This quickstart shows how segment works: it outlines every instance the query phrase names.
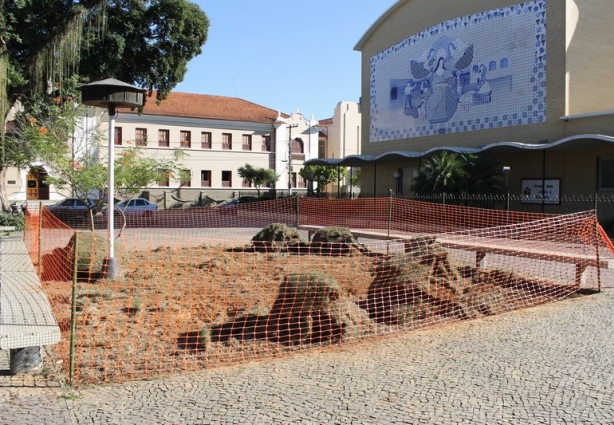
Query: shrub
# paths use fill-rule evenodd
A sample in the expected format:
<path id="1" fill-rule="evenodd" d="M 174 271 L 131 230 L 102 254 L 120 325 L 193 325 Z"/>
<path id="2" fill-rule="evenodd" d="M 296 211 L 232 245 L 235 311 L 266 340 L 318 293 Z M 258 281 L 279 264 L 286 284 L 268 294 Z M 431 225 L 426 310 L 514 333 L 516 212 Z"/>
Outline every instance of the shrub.
<path id="1" fill-rule="evenodd" d="M 15 214 L 3 212 L 0 215 L 0 226 L 14 226 L 16 231 L 23 231 L 25 226 L 25 217 L 23 213 Z"/>

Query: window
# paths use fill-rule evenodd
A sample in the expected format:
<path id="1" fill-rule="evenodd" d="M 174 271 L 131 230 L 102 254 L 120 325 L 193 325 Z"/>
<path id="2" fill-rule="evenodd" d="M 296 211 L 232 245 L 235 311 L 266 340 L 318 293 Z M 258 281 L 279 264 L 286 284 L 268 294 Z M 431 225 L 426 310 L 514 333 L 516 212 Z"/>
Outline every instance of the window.
<path id="1" fill-rule="evenodd" d="M 250 135 L 245 135 L 245 133 L 242 137 L 242 149 L 247 151 L 251 151 L 252 149 L 252 136 Z"/>
<path id="2" fill-rule="evenodd" d="M 222 187 L 232 187 L 232 172 L 230 171 L 222 171 Z"/>
<path id="3" fill-rule="evenodd" d="M 500 62 L 500 68 L 507 68 L 508 66 L 508 58 L 502 58 Z"/>
<path id="4" fill-rule="evenodd" d="M 271 139 L 270 135 L 263 135 L 262 138 L 262 151 L 265 152 L 270 152 L 271 150 Z"/>
<path id="5" fill-rule="evenodd" d="M 490 61 L 489 64 L 489 71 L 495 71 L 497 66 L 496 61 Z"/>
<path id="6" fill-rule="evenodd" d="M 147 129 L 143 128 L 136 128 L 135 133 L 135 138 L 136 146 L 147 146 Z"/>
<path id="7" fill-rule="evenodd" d="M 209 170 L 201 170 L 201 187 L 211 187 L 211 171 Z"/>
<path id="8" fill-rule="evenodd" d="M 604 157 L 599 159 L 599 190 L 614 190 L 614 157 Z"/>
<path id="9" fill-rule="evenodd" d="M 189 131 L 184 130 L 180 131 L 180 147 L 183 148 L 190 148 L 191 146 L 191 132 Z"/>
<path id="10" fill-rule="evenodd" d="M 303 143 L 302 139 L 298 138 L 292 141 L 292 148 L 291 150 L 294 155 L 294 153 L 298 153 L 300 154 L 304 153 L 303 147 Z"/>
<path id="11" fill-rule="evenodd" d="M 158 146 L 161 147 L 169 147 L 169 130 L 164 129 L 160 129 L 158 132 Z"/>
<path id="12" fill-rule="evenodd" d="M 187 169 L 185 169 L 180 171 L 180 187 L 191 187 L 191 171 Z"/>
<path id="13" fill-rule="evenodd" d="M 210 132 L 201 132 L 201 148 L 204 149 L 211 149 L 211 142 L 212 136 Z"/>
<path id="14" fill-rule="evenodd" d="M 122 127 L 117 127 L 117 125 L 114 129 L 114 134 L 115 132 L 114 139 L 114 145 L 122 145 Z"/>
<path id="15" fill-rule="evenodd" d="M 163 187 L 169 187 L 170 172 L 169 171 L 164 169 L 160 169 L 159 171 L 158 169 L 158 186 Z"/>
<path id="16" fill-rule="evenodd" d="M 246 179 L 243 179 L 242 182 L 242 187 L 245 188 L 251 188 L 252 186 L 250 181 Z"/>
<path id="17" fill-rule="evenodd" d="M 222 136 L 222 149 L 227 150 L 232 150 L 232 134 L 228 133 L 223 133 Z"/>
<path id="18" fill-rule="evenodd" d="M 390 100 L 396 100 L 398 95 L 398 89 L 395 87 L 394 86 L 391 90 L 390 95 Z"/>

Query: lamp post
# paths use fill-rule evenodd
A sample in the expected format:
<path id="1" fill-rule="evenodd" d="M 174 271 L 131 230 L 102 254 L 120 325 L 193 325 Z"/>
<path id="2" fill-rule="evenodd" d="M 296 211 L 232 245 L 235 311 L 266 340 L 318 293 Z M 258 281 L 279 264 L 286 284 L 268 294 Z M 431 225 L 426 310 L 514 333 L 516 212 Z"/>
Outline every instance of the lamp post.
<path id="1" fill-rule="evenodd" d="M 292 128 L 298 127 L 298 124 L 287 124 L 288 129 L 289 133 L 288 148 L 288 191 L 289 195 L 292 195 L 292 135 L 291 137 Z M 279 129 L 284 123 L 281 121 L 275 121 L 273 125 L 275 129 Z"/>
<path id="2" fill-rule="evenodd" d="M 82 103 L 85 105 L 106 108 L 108 112 L 108 191 L 107 195 L 108 205 L 108 257 L 104 259 L 103 270 L 106 279 L 116 279 L 119 274 L 119 263 L 114 254 L 114 187 L 115 183 L 114 172 L 114 135 L 116 108 L 135 108 L 143 105 L 145 90 L 114 79 L 106 79 L 80 86 L 82 93 Z"/>
<path id="3" fill-rule="evenodd" d="M 508 175 L 510 171 L 510 167 L 508 166 L 504 166 L 502 170 L 504 175 L 505 175 L 505 182 L 506 202 L 506 210 L 509 211 L 509 199 L 508 180 Z"/>
<path id="4" fill-rule="evenodd" d="M 400 189 L 400 180 L 401 174 L 397 171 L 395 171 L 393 175 L 395 179 L 395 191 L 397 196 L 399 195 Z"/>

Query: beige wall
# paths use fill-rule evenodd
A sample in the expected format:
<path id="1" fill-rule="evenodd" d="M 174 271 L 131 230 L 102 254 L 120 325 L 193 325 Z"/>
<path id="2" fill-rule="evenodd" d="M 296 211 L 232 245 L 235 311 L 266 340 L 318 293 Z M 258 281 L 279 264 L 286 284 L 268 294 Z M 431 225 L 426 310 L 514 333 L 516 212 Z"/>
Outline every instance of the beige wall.
<path id="1" fill-rule="evenodd" d="M 361 116 L 360 105 L 355 102 L 342 101 L 337 104 L 335 108 L 332 120 L 332 125 L 328 126 L 328 141 L 325 158 L 342 158 L 351 155 L 359 155 L 361 152 Z M 348 169 L 346 177 L 341 183 L 339 188 L 337 183 L 331 184 L 324 190 L 335 192 L 339 189 L 343 192 L 358 192 L 360 188 L 356 187 L 350 188 L 350 170 Z"/>
<path id="2" fill-rule="evenodd" d="M 614 110 L 614 98 L 607 95 L 611 77 L 609 40 L 614 39 L 614 27 L 611 23 L 611 0 L 548 0 L 547 8 L 546 122 L 542 123 L 387 141 L 370 144 L 370 58 L 393 45 L 429 27 L 454 18 L 520 3 L 516 0 L 400 0 L 368 30 L 357 46 L 362 53 L 361 69 L 362 75 L 362 153 L 376 155 L 392 151 L 422 152 L 435 147 L 477 147 L 499 142 L 514 142 L 534 144 L 558 141 L 565 138 L 583 134 L 614 135 L 614 120 L 606 111 Z M 587 148 L 578 147 L 571 151 L 553 148 L 546 151 L 546 178 L 562 178 L 562 194 L 594 193 L 597 188 L 598 157 L 614 155 L 614 146 L 604 142 L 596 146 L 587 138 Z M 543 150 L 517 150 L 500 154 L 494 149 L 488 152 L 498 158 L 502 165 L 510 166 L 509 188 L 519 192 L 521 178 L 540 178 L 543 172 Z M 413 160 L 391 163 L 380 163 L 363 168 L 363 192 L 384 192 L 395 187 L 393 172 L 398 168 L 410 167 Z M 568 114 L 596 113 L 600 116 L 564 119 Z M 374 168 L 377 174 L 377 184 L 374 186 Z"/>
<path id="3" fill-rule="evenodd" d="M 135 146 L 134 140 L 136 128 L 147 128 L 148 146 L 142 148 L 147 154 L 158 159 L 170 158 L 175 150 L 180 148 L 180 131 L 191 131 L 191 148 L 185 149 L 186 155 L 182 160 L 184 168 L 191 171 L 191 188 L 201 188 L 201 171 L 211 171 L 211 188 L 222 188 L 222 171 L 231 171 L 231 189 L 238 190 L 245 190 L 242 185 L 242 180 L 238 174 L 237 169 L 247 163 L 257 167 L 271 168 L 273 164 L 274 148 L 273 129 L 271 125 L 271 132 L 250 130 L 237 130 L 201 127 L 194 127 L 186 125 L 172 125 L 154 124 L 147 122 L 147 117 L 143 116 L 143 122 L 127 122 L 120 118 L 115 125 L 122 128 L 123 146 L 116 146 L 116 155 L 121 155 L 122 149 Z M 170 146 L 166 148 L 158 147 L 158 131 L 161 129 L 169 130 L 170 136 Z M 210 132 L 212 136 L 212 149 L 201 149 L 201 132 Z M 262 135 L 271 135 L 273 152 L 261 152 Z M 232 135 L 232 150 L 222 150 L 222 133 L 228 133 Z M 252 151 L 244 151 L 242 147 L 242 137 L 245 133 L 252 136 Z M 169 188 L 179 188 L 179 181 L 169 181 Z M 105 147 L 102 151 L 106 158 Z"/>
<path id="4" fill-rule="evenodd" d="M 363 154 L 377 154 L 387 151 L 401 150 L 408 151 L 423 151 L 436 146 L 450 146 L 473 147 L 500 141 L 510 141 L 528 143 L 537 143 L 543 140 L 554 141 L 564 137 L 564 127 L 559 118 L 565 115 L 565 3 L 549 1 L 547 8 L 547 85 L 547 119 L 545 123 L 463 132 L 374 143 L 369 143 L 370 135 L 370 58 L 376 54 L 396 43 L 438 23 L 457 17 L 498 8 L 519 3 L 518 1 L 490 0 L 481 0 L 445 1 L 445 7 L 439 2 L 424 0 L 406 0 L 385 20 L 377 28 L 362 46 L 362 80 Z"/>
<path id="5" fill-rule="evenodd" d="M 607 94 L 614 83 L 613 71 L 614 57 L 611 51 L 611 43 L 614 38 L 614 25 L 612 25 L 612 8 L 613 4 L 611 0 L 566 0 L 567 4 L 566 57 L 567 97 L 567 106 L 566 115 L 593 113 L 614 110 L 614 97 Z"/>

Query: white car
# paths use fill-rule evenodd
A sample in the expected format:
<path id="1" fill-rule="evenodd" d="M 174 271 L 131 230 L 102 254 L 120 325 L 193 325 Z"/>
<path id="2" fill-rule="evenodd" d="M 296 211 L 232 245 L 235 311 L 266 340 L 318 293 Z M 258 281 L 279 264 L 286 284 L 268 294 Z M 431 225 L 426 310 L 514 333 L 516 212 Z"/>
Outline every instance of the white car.
<path id="1" fill-rule="evenodd" d="M 158 205 L 143 198 L 135 198 L 133 199 L 128 199 L 120 202 L 115 205 L 115 210 L 122 210 L 126 217 L 134 217 L 151 218 L 158 210 Z M 108 207 L 104 207 L 101 214 L 106 215 L 108 212 Z M 117 215 L 120 212 L 116 212 Z"/>

